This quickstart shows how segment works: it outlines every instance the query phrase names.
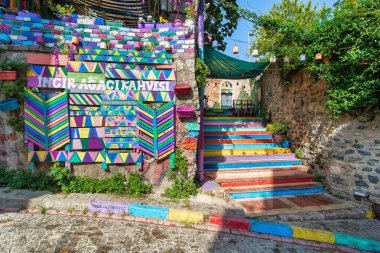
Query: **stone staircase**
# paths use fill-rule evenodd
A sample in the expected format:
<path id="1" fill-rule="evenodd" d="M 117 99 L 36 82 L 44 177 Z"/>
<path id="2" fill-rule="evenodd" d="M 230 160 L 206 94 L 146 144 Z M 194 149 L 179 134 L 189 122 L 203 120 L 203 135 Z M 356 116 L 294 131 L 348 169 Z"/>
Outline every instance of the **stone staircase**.
<path id="1" fill-rule="evenodd" d="M 205 111 L 204 128 L 204 176 L 219 183 L 226 193 L 239 202 L 244 208 L 247 215 L 286 213 L 298 211 L 303 207 L 317 207 L 337 204 L 323 193 L 322 184 L 312 181 L 313 176 L 307 172 L 308 168 L 302 165 L 302 161 L 296 158 L 294 153 L 289 149 L 282 148 L 275 143 L 271 132 L 266 131 L 261 118 L 253 117 L 234 117 L 231 110 L 212 109 Z"/>

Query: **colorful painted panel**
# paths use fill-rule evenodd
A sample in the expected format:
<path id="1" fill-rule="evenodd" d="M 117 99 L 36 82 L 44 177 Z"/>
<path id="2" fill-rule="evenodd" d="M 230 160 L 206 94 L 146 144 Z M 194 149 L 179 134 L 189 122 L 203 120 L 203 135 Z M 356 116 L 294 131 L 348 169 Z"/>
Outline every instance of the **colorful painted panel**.
<path id="1" fill-rule="evenodd" d="M 84 61 L 106 62 L 126 63 L 155 64 L 172 64 L 172 60 L 170 59 L 154 58 L 131 57 L 115 56 L 111 56 L 91 55 L 79 55 L 79 60 Z"/>
<path id="2" fill-rule="evenodd" d="M 103 73 L 88 73 L 72 72 L 68 72 L 68 76 L 67 77 L 74 80 L 74 83 L 83 83 L 94 84 L 102 82 L 104 83 L 105 81 L 105 77 Z"/>
<path id="3" fill-rule="evenodd" d="M 103 139 L 74 139 L 72 140 L 71 141 L 71 150 L 95 150 L 102 149 L 104 148 Z"/>
<path id="4" fill-rule="evenodd" d="M 93 127 L 100 127 L 104 126 L 104 117 L 102 116 L 71 116 L 70 119 L 70 126 L 73 127 L 86 127 L 84 128 Z"/>
<path id="5" fill-rule="evenodd" d="M 100 127 L 98 128 L 72 128 L 70 129 L 70 133 L 71 139 L 85 139 L 100 138 L 104 138 L 105 136 L 105 131 L 104 127 Z"/>
<path id="6" fill-rule="evenodd" d="M 173 70 L 137 70 L 133 69 L 127 70 L 129 69 L 118 69 L 106 68 L 105 74 L 106 78 L 118 79 L 137 80 L 163 80 L 174 81 L 175 79 L 175 71 Z"/>
<path id="7" fill-rule="evenodd" d="M 69 104 L 71 105 L 90 106 L 97 106 L 101 105 L 102 100 L 102 96 L 101 95 L 93 94 L 70 94 L 69 97 Z"/>
<path id="8" fill-rule="evenodd" d="M 30 65 L 28 70 L 27 73 L 27 77 L 67 77 L 67 71 L 66 67 L 62 67 L 48 66 L 34 65 Z"/>
<path id="9" fill-rule="evenodd" d="M 174 123 L 175 107 L 173 103 L 171 102 L 157 109 L 156 113 L 157 117 L 156 123 L 157 127 L 157 157 L 159 160 L 168 156 L 174 152 L 175 144 L 174 135 L 175 137 Z"/>
<path id="10" fill-rule="evenodd" d="M 137 121 L 138 135 L 139 149 L 148 154 L 155 157 L 155 152 L 156 148 L 155 144 L 156 128 L 155 115 L 155 111 L 151 108 L 138 101 L 137 106 Z"/>
<path id="11" fill-rule="evenodd" d="M 55 150 L 64 146 L 70 142 L 68 113 L 67 98 L 67 92 L 63 92 L 58 94 L 50 94 L 46 95 L 35 93 L 30 90 L 25 88 L 24 95 L 25 93 L 25 138 L 32 143 L 45 150 Z"/>
<path id="12" fill-rule="evenodd" d="M 104 63 L 92 62 L 71 61 L 70 61 L 68 63 L 67 70 L 70 72 L 93 73 L 104 73 Z"/>
<path id="13" fill-rule="evenodd" d="M 165 52 L 141 52 L 133 50 L 116 50 L 118 49 L 110 50 L 102 50 L 84 49 L 80 49 L 79 52 L 80 55 L 92 55 L 113 56 L 120 56 L 135 57 L 154 58 L 171 59 L 173 55 Z"/>

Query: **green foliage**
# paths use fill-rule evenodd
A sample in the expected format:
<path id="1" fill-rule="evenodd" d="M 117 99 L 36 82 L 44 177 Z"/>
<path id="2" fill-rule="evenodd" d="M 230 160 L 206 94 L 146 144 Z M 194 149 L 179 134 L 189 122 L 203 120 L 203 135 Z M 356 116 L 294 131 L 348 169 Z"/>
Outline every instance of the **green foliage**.
<path id="1" fill-rule="evenodd" d="M 276 123 L 267 124 L 267 130 L 271 132 L 276 135 L 286 135 L 288 130 L 286 125 L 284 123 L 280 122 L 274 122 Z"/>
<path id="2" fill-rule="evenodd" d="M 21 189 L 40 190 L 44 190 L 57 191 L 57 185 L 52 177 L 40 171 L 38 172 L 33 172 L 21 169 L 15 170 L 7 170 L 3 167 L 0 167 L 0 187 L 9 187 L 13 189 Z"/>
<path id="3" fill-rule="evenodd" d="M 219 102 L 215 102 L 213 105 L 213 108 L 216 108 L 220 109 L 221 107 L 221 106 Z"/>
<path id="4" fill-rule="evenodd" d="M 61 15 L 71 16 L 75 11 L 75 9 L 73 5 L 69 4 L 59 5 L 61 4 L 54 4 L 52 0 L 48 0 L 47 3 L 48 8 L 52 11 L 54 12 L 58 11 Z"/>
<path id="5" fill-rule="evenodd" d="M 196 82 L 198 87 L 203 87 L 206 85 L 207 81 L 207 77 L 209 73 L 210 72 L 208 67 L 201 59 L 197 58 L 196 61 L 195 72 L 196 78 Z"/>
<path id="6" fill-rule="evenodd" d="M 242 87 L 239 94 L 238 99 L 245 100 L 250 100 L 251 98 L 250 94 Z"/>
<path id="7" fill-rule="evenodd" d="M 0 81 L 0 93 L 4 95 L 6 99 L 7 98 L 14 98 L 18 100 L 18 102 L 23 102 L 24 100 L 24 93 L 25 81 Z"/>
<path id="8" fill-rule="evenodd" d="M 208 31 L 211 35 L 211 40 L 218 40 L 218 49 L 224 51 L 226 47 L 227 42 L 224 42 L 225 38 L 230 37 L 233 33 L 237 27 L 238 22 L 240 17 L 238 3 L 237 5 L 237 0 L 221 0 L 217 1 L 211 0 L 206 0 L 205 2 L 208 7 L 206 11 L 207 13 L 207 18 L 205 21 L 205 31 Z M 207 41 L 208 38 L 206 36 L 205 40 L 210 43 L 212 41 Z"/>
<path id="9" fill-rule="evenodd" d="M 150 193 L 151 189 L 151 185 L 148 183 L 143 181 L 141 175 L 137 172 L 134 173 L 130 173 L 128 179 L 126 183 L 126 190 L 127 194 L 135 196 L 140 198 L 145 196 Z"/>
<path id="10" fill-rule="evenodd" d="M 195 2 L 191 3 L 186 3 L 187 5 L 186 9 L 185 7 L 186 17 L 188 19 L 194 19 L 197 13 Z"/>
<path id="11" fill-rule="evenodd" d="M 186 158 L 180 149 L 176 149 L 175 152 L 174 168 L 170 171 L 169 178 L 173 180 L 173 183 L 171 187 L 165 189 L 165 195 L 171 198 L 187 198 L 192 195 L 196 195 L 196 186 L 193 179 L 188 178 L 188 174 L 187 171 L 188 167 L 188 163 Z"/>
<path id="12" fill-rule="evenodd" d="M 7 123 L 8 123 L 9 127 L 10 126 L 16 131 L 20 133 L 23 133 L 24 131 L 24 123 L 23 119 L 21 119 L 17 117 L 13 117 L 9 119 Z"/>
<path id="13" fill-rule="evenodd" d="M 174 179 L 173 183 L 171 187 L 165 189 L 165 195 L 171 198 L 187 198 L 191 196 L 196 194 L 196 186 L 192 179 L 188 179 L 181 175 Z"/>
<path id="14" fill-rule="evenodd" d="M 301 148 L 297 148 L 295 151 L 295 154 L 296 158 L 301 159 L 302 157 L 302 149 Z"/>
<path id="15" fill-rule="evenodd" d="M 20 60 L 14 60 L 6 58 L 7 59 L 3 59 L 5 60 L 0 61 L 0 71 L 20 71 L 25 70 L 27 69 L 29 65 L 26 63 Z"/>
<path id="16" fill-rule="evenodd" d="M 346 113 L 359 114 L 369 107 L 374 111 L 380 107 L 380 52 L 379 47 L 380 31 L 378 25 L 380 21 L 380 2 L 371 0 L 341 0 L 332 10 L 324 7 L 319 10 L 309 2 L 303 3 L 296 0 L 283 0 L 282 2 L 273 6 L 269 13 L 259 17 L 253 29 L 257 39 L 252 48 L 257 47 L 262 55 L 275 55 L 281 70 L 281 76 L 285 84 L 290 83 L 291 76 L 299 70 L 305 68 L 311 71 L 318 79 L 325 78 L 330 85 L 327 93 L 328 99 L 325 106 L 337 116 Z M 319 52 L 324 57 L 324 61 L 316 61 L 315 56 Z M 301 54 L 306 54 L 308 60 L 304 61 L 298 60 Z M 290 62 L 283 61 L 285 56 L 289 56 Z"/>

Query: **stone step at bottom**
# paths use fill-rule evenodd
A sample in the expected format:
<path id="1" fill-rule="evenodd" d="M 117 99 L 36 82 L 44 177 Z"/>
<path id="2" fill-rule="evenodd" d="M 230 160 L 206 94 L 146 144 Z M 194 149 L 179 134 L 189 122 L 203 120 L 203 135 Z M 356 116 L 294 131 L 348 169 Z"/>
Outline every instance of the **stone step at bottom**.
<path id="1" fill-rule="evenodd" d="M 315 182 L 311 182 L 310 178 L 308 182 L 297 182 L 293 183 L 287 182 L 280 184 L 269 184 L 261 185 L 245 186 L 227 187 L 223 187 L 224 191 L 227 193 L 231 194 L 238 193 L 250 192 L 271 191 L 281 190 L 292 189 L 299 189 L 320 186 L 320 184 Z"/>

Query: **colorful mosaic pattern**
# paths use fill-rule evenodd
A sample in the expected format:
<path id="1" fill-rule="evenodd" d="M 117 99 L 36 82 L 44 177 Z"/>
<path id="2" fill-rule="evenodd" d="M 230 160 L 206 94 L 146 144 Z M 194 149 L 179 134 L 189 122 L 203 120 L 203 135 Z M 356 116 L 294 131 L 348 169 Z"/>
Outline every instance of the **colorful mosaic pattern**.
<path id="1" fill-rule="evenodd" d="M 62 67 L 48 66 L 34 65 L 30 65 L 28 70 L 27 73 L 27 77 L 39 77 L 37 76 L 46 77 L 67 77 L 67 71 L 66 67 Z"/>
<path id="2" fill-rule="evenodd" d="M 101 105 L 102 100 L 102 96 L 101 95 L 93 94 L 70 94 L 69 97 L 69 103 L 70 105 L 91 106 L 97 106 Z"/>
<path id="3" fill-rule="evenodd" d="M 141 52 L 133 50 L 116 50 L 118 49 L 110 50 L 102 50 L 84 49 L 80 49 L 79 52 L 80 55 L 90 55 L 111 56 L 118 56 L 135 57 L 152 58 L 171 59 L 173 54 L 169 54 L 165 52 L 158 52 L 160 53 L 152 52 Z"/>
<path id="4" fill-rule="evenodd" d="M 104 73 L 104 63 L 92 62 L 71 61 L 69 61 L 67 66 L 67 70 L 70 72 L 93 73 Z"/>
<path id="5" fill-rule="evenodd" d="M 106 68 L 106 70 L 105 74 L 106 78 L 122 79 L 133 80 L 163 80 L 174 81 L 176 76 L 174 70 L 138 70 L 130 69 L 132 70 L 120 69 L 116 69 Z"/>
<path id="6" fill-rule="evenodd" d="M 156 113 L 157 117 L 156 123 L 157 127 L 157 158 L 160 160 L 168 156 L 174 152 L 175 144 L 174 138 L 175 134 L 174 127 L 174 115 L 175 107 L 173 101 L 157 109 Z"/>
<path id="7" fill-rule="evenodd" d="M 91 55 L 79 55 L 79 60 L 81 61 L 85 61 L 106 62 L 127 63 L 134 63 L 155 64 L 172 64 L 172 60 L 171 59 L 153 58 L 131 57 L 115 56 L 111 56 Z"/>
<path id="8" fill-rule="evenodd" d="M 105 131 L 104 127 L 101 127 L 97 128 L 72 128 L 70 129 L 70 133 L 71 139 L 82 139 L 103 138 L 105 137 Z"/>
<path id="9" fill-rule="evenodd" d="M 155 148 L 156 150 L 155 141 L 156 131 L 155 112 L 153 109 L 142 103 L 138 101 L 136 111 L 137 109 L 137 126 L 138 132 L 137 136 L 138 136 L 139 149 L 148 154 L 155 157 Z"/>

